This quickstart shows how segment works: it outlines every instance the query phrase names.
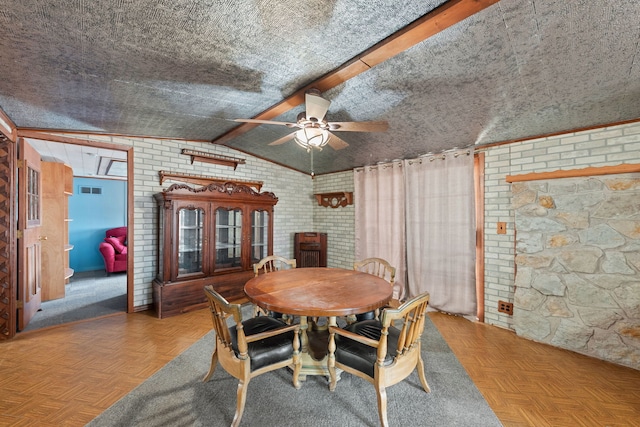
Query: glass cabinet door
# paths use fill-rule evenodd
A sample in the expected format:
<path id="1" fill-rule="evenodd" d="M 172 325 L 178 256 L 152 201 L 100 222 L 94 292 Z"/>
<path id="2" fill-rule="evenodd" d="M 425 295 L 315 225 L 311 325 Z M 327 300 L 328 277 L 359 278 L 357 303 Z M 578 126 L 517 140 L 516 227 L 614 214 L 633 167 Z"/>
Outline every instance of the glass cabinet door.
<path id="1" fill-rule="evenodd" d="M 215 230 L 216 234 L 215 241 L 215 265 L 214 270 L 218 271 L 222 269 L 237 268 L 242 267 L 242 259 L 241 254 L 242 244 L 242 210 L 239 208 L 235 209 L 219 208 L 215 210 Z"/>
<path id="2" fill-rule="evenodd" d="M 203 272 L 203 251 L 205 211 L 201 208 L 183 208 L 178 211 L 178 226 L 177 230 L 178 234 L 177 238 L 178 246 L 178 277 Z"/>
<path id="3" fill-rule="evenodd" d="M 268 255 L 269 212 L 265 211 L 256 210 L 251 213 L 251 264 L 256 263 Z"/>

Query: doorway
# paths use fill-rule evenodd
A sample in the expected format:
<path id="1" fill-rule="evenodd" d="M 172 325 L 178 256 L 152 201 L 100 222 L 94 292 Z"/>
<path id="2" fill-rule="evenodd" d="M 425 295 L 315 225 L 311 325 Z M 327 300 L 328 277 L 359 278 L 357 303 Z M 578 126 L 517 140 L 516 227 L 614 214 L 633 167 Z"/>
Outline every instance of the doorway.
<path id="1" fill-rule="evenodd" d="M 42 302 L 41 310 L 33 316 L 32 325 L 25 325 L 25 331 L 122 312 L 132 312 L 133 278 L 131 272 L 133 251 L 127 247 L 128 254 L 125 258 L 126 267 L 123 271 L 107 273 L 99 245 L 105 238 L 106 230 L 118 227 L 131 227 L 132 185 L 129 181 L 133 171 L 132 148 L 73 138 L 33 133 L 24 137 L 41 156 L 43 161 L 58 161 L 69 165 L 73 171 L 73 182 L 69 206 L 69 247 L 68 251 L 69 265 L 73 271 L 66 281 L 64 296 Z M 129 241 L 132 233 L 126 230 L 124 238 L 125 243 Z"/>

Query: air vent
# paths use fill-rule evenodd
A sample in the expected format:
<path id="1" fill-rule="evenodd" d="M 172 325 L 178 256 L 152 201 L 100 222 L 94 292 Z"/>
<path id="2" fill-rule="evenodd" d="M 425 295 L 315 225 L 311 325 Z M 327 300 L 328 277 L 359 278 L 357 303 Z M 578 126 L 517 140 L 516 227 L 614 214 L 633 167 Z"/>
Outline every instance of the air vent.
<path id="1" fill-rule="evenodd" d="M 102 188 L 98 187 L 93 187 L 81 186 L 80 189 L 79 193 L 82 194 L 94 194 L 101 195 L 102 193 Z"/>

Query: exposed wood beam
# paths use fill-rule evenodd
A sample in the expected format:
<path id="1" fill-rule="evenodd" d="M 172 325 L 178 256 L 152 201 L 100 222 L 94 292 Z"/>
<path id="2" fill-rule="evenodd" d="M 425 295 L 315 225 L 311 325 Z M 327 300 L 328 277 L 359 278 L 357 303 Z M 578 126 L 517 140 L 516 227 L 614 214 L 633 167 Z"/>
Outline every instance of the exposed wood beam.
<path id="1" fill-rule="evenodd" d="M 500 0 L 452 0 L 447 2 L 398 31 L 327 74 L 298 90 L 282 101 L 253 117 L 255 119 L 270 120 L 304 103 L 306 91 L 312 87 L 324 92 L 337 86 L 421 42 L 498 2 Z M 243 134 L 259 125 L 254 123 L 243 123 L 211 141 L 212 143 L 223 144 Z"/>
<path id="2" fill-rule="evenodd" d="M 128 149 L 123 149 L 123 145 L 114 143 L 92 140 L 88 140 L 84 138 L 78 138 L 66 136 L 51 134 L 45 131 L 35 131 L 18 129 L 17 135 L 21 137 L 69 144 L 82 145 L 114 150 L 121 151 L 128 151 Z"/>
<path id="3" fill-rule="evenodd" d="M 15 125 L 6 113 L 0 108 L 0 130 L 11 142 L 16 142 L 17 138 L 17 130 Z"/>

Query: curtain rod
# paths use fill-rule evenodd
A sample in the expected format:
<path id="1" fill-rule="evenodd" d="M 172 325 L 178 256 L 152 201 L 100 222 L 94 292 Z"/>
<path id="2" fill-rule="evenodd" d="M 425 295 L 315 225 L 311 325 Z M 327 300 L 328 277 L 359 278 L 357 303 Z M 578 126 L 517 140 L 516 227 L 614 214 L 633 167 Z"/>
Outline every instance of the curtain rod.
<path id="1" fill-rule="evenodd" d="M 355 172 L 359 172 L 363 171 L 368 167 L 370 171 L 380 167 L 384 168 L 391 167 L 394 163 L 399 162 L 399 166 L 401 167 L 404 160 L 408 161 L 410 165 L 417 163 L 422 164 L 423 159 L 427 159 L 431 162 L 437 159 L 441 160 L 445 160 L 447 154 L 453 154 L 454 158 L 456 158 L 461 155 L 471 155 L 474 151 L 472 146 L 468 146 L 470 147 L 447 149 L 439 153 L 427 153 L 412 159 L 398 159 L 388 162 L 381 162 L 375 165 L 371 165 L 355 168 Z"/>
<path id="2" fill-rule="evenodd" d="M 434 161 L 436 159 L 445 160 L 447 154 L 453 154 L 454 158 L 456 158 L 461 155 L 470 155 L 473 150 L 469 147 L 460 149 L 456 148 L 448 150 L 443 151 L 439 153 L 429 153 L 419 156 L 418 158 L 409 160 L 410 165 L 412 161 L 421 160 L 428 158 L 430 162 Z"/>

